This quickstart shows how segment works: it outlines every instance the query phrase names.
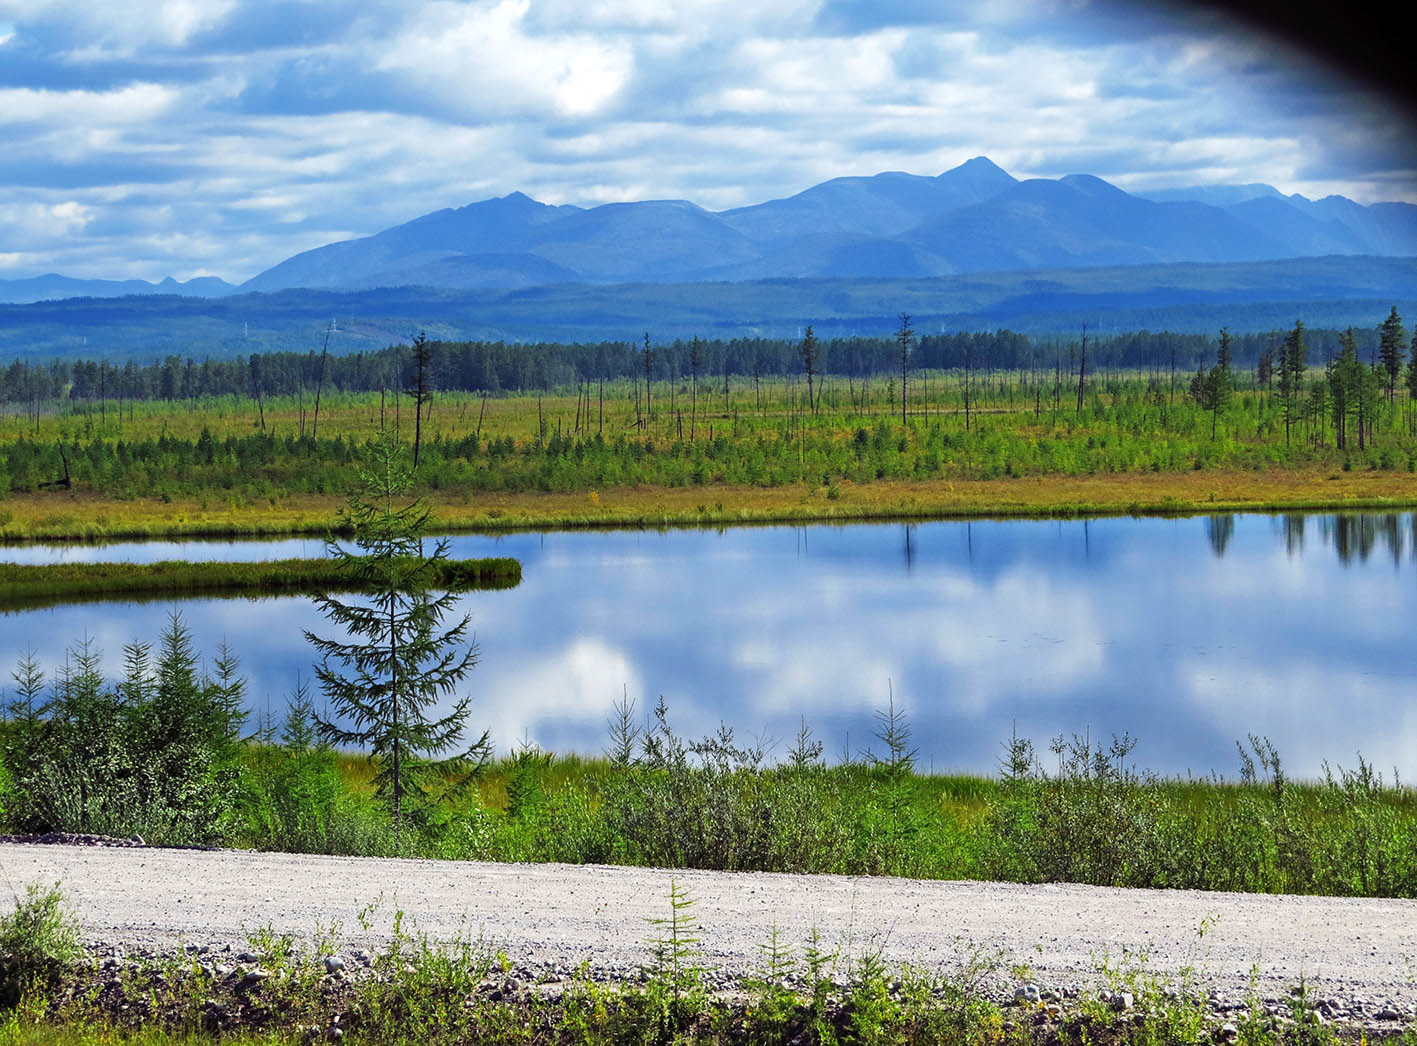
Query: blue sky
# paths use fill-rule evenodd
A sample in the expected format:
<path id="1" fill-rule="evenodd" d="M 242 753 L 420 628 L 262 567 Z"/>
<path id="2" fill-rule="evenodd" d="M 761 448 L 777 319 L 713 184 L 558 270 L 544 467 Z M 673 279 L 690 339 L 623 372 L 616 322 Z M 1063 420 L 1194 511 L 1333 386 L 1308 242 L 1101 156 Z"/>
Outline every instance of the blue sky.
<path id="1" fill-rule="evenodd" d="M 715 210 L 791 194 L 830 177 L 896 170 L 933 175 L 982 153 L 1019 177 L 1091 172 L 1132 190 L 1201 183 L 1266 181 L 1288 192 L 1417 202 L 1417 154 L 1411 122 L 1400 110 L 1279 41 L 1196 10 L 1074 0 L 1009 0 L 964 4 L 917 0 L 768 0 L 746 6 L 721 0 L 278 0 L 0 0 L 0 279 L 57 272 L 108 278 L 216 275 L 238 282 L 300 250 L 372 232 L 430 211 L 520 190 L 552 204 L 683 197 Z"/>

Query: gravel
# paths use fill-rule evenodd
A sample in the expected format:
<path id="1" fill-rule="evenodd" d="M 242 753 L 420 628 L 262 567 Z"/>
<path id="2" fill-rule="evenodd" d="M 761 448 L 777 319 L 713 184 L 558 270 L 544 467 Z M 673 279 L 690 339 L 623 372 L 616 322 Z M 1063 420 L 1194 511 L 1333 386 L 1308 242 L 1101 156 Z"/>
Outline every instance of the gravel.
<path id="1" fill-rule="evenodd" d="M 648 959 L 646 940 L 658 931 L 647 920 L 668 916 L 671 878 L 694 898 L 704 960 L 725 982 L 760 968 L 762 947 L 775 925 L 782 940 L 801 945 L 815 928 L 823 944 L 853 956 L 876 952 L 889 962 L 949 968 L 974 953 L 1001 955 L 996 991 L 1011 999 L 1020 976 L 1040 989 L 1068 994 L 1097 982 L 1100 965 L 1136 965 L 1167 979 L 1193 967 L 1217 1011 L 1241 1005 L 1253 976 L 1261 997 L 1275 1003 L 1301 979 L 1335 1011 L 1405 1019 L 1417 1012 L 1417 900 L 1310 897 L 805 875 L 333 857 L 228 851 L 15 843 L 0 847 L 0 870 L 12 892 L 31 881 L 60 884 L 87 942 L 101 954 L 139 956 L 188 950 L 234 956 L 249 949 L 248 934 L 263 927 L 304 938 L 330 931 L 339 952 L 361 963 L 390 939 L 395 910 L 404 912 L 405 926 L 436 940 L 471 937 L 504 952 L 528 974 L 567 975 L 585 962 L 601 977 L 634 977 Z"/>

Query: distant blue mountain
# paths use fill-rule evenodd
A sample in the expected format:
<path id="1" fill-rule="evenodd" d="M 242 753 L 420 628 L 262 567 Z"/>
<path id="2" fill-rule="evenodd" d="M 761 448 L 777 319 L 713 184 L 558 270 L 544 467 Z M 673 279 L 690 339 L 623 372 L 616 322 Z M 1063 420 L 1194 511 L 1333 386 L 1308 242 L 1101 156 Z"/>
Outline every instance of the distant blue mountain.
<path id="1" fill-rule="evenodd" d="M 20 279 L 0 279 L 0 303 L 21 303 L 64 299 L 78 297 L 111 298 L 133 295 L 163 294 L 196 297 L 221 297 L 236 292 L 236 287 L 216 277 L 199 277 L 183 282 L 168 277 L 158 283 L 139 280 L 121 281 L 73 278 L 56 274 L 47 274 L 42 276 Z"/>
<path id="2" fill-rule="evenodd" d="M 1403 204 L 1360 205 L 1338 196 L 1315 202 L 1260 184 L 1175 189 L 1136 196 L 1089 174 L 1019 181 L 982 156 L 935 177 L 894 172 L 830 180 L 790 197 L 720 212 L 710 212 L 686 201 L 616 203 L 585 209 L 541 204 L 520 193 L 430 214 L 372 236 L 312 249 L 264 271 L 241 288 L 266 291 L 301 287 L 342 290 L 400 286 L 519 289 L 540 284 L 668 283 L 786 278 L 897 278 L 1030 269 L 1190 262 L 1233 263 L 1340 254 L 1417 256 L 1417 206 Z"/>
<path id="3" fill-rule="evenodd" d="M 558 207 L 542 204 L 519 192 L 458 208 L 437 211 L 365 238 L 334 243 L 297 254 L 242 284 L 244 291 L 272 291 L 295 287 L 334 287 L 354 289 L 415 284 L 421 276 L 426 285 L 444 287 L 494 286 L 523 287 L 529 277 L 534 282 L 558 282 L 576 275 L 543 257 L 510 264 L 509 255 L 518 254 L 530 231 L 580 210 L 570 206 Z M 501 262 L 450 264 L 453 256 L 484 257 L 496 254 L 502 258 Z M 500 272 L 505 282 L 487 282 L 489 277 Z"/>
<path id="4" fill-rule="evenodd" d="M 319 351 L 332 316 L 339 324 L 330 348 L 343 354 L 409 341 L 419 330 L 445 340 L 596 342 L 638 340 L 648 330 L 657 344 L 681 338 L 796 337 L 810 323 L 821 339 L 853 336 L 890 337 L 902 312 L 910 314 L 919 333 L 1009 328 L 1048 338 L 1075 338 L 1084 323 L 1101 336 L 1131 330 L 1215 332 L 1225 325 L 1237 333 L 1287 328 L 1300 318 L 1311 328 L 1376 327 L 1395 305 L 1404 317 L 1417 316 L 1417 258 L 1331 257 L 1245 263 L 1176 263 L 884 279 L 854 277 L 687 283 L 567 284 L 518 290 L 399 288 L 348 291 L 297 289 L 204 299 L 157 295 L 0 305 L 0 360 L 85 356 L 153 360 L 169 355 L 233 358 L 271 350 Z"/>
<path id="5" fill-rule="evenodd" d="M 920 278 L 1047 269 L 1191 263 L 1230 264 L 1330 256 L 1417 257 L 1417 206 L 1400 202 L 1363 205 L 1336 195 L 1315 201 L 1259 183 L 1178 188 L 1133 195 L 1093 175 L 1020 181 L 981 156 L 934 177 L 895 172 L 833 179 L 786 198 L 714 213 L 682 199 L 616 203 L 587 208 L 543 204 L 520 192 L 430 214 L 366 237 L 324 245 L 290 257 L 240 285 L 242 292 L 299 289 L 347 292 L 404 287 L 460 291 L 516 291 L 558 285 L 719 283 L 794 278 L 834 280 Z M 0 282 L 0 302 L 20 302 L 79 296 L 113 297 L 128 294 L 226 295 L 237 289 L 216 279 L 114 282 L 45 277 Z"/>
<path id="6" fill-rule="evenodd" d="M 1134 194 L 1156 202 L 1175 202 L 1182 201 L 1199 202 L 1219 207 L 1224 207 L 1259 198 L 1272 197 L 1283 198 L 1283 194 L 1274 186 L 1263 183 L 1248 183 L 1237 185 L 1210 185 L 1181 187 L 1139 192 Z"/>

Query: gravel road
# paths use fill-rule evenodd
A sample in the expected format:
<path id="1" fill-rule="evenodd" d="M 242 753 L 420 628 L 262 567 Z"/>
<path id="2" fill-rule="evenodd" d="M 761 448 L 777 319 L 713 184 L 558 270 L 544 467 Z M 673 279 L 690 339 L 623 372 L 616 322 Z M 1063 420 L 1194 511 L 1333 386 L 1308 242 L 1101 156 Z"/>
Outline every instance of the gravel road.
<path id="1" fill-rule="evenodd" d="M 25 882 L 60 882 L 89 943 L 135 952 L 172 949 L 184 943 L 244 947 L 247 932 L 264 925 L 303 936 L 337 923 L 342 947 L 373 947 L 387 937 L 396 908 L 431 938 L 480 937 L 532 969 L 573 967 L 587 960 L 600 975 L 627 976 L 647 960 L 648 918 L 667 915 L 671 876 L 695 898 L 706 962 L 731 974 L 755 969 L 773 923 L 787 941 L 802 942 L 815 926 L 825 941 L 857 955 L 878 948 L 888 960 L 932 966 L 953 964 L 971 946 L 1003 950 L 1005 966 L 1027 963 L 1039 983 L 1061 988 L 1090 981 L 1100 958 L 1146 953 L 1148 970 L 1169 976 L 1188 964 L 1200 969 L 1211 991 L 1226 1000 L 1242 998 L 1254 967 L 1262 993 L 1275 996 L 1304 977 L 1321 998 L 1359 998 L 1410 1012 L 1417 1003 L 1417 901 L 1324 898 L 1104 888 L 1068 885 L 1023 886 L 1008 884 L 554 865 L 518 865 L 312 856 L 243 852 L 0 844 L 0 870 L 7 889 L 21 894 Z M 376 902 L 372 929 L 361 929 L 359 913 Z"/>

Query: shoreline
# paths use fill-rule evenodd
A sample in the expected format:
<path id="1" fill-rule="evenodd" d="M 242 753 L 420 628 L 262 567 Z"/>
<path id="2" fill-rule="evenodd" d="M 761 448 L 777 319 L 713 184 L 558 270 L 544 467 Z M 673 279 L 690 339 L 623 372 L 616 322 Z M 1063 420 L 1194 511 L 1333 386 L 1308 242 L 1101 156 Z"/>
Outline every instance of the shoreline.
<path id="1" fill-rule="evenodd" d="M 1405 471 L 1335 471 L 1327 467 L 1289 470 L 1034 476 L 988 480 L 878 481 L 860 485 L 844 481 L 823 486 L 739 487 L 721 485 L 611 488 L 607 490 L 481 494 L 432 490 L 424 495 L 440 532 L 491 534 L 531 530 L 568 530 L 766 524 L 902 522 L 932 520 L 1170 517 L 1242 512 L 1391 511 L 1417 508 L 1417 477 Z M 0 509 L 0 545 L 56 541 L 105 541 L 149 538 L 326 536 L 344 499 L 325 495 L 269 499 L 271 503 L 211 507 L 207 499 L 122 501 L 68 492 L 9 496 Z"/>

